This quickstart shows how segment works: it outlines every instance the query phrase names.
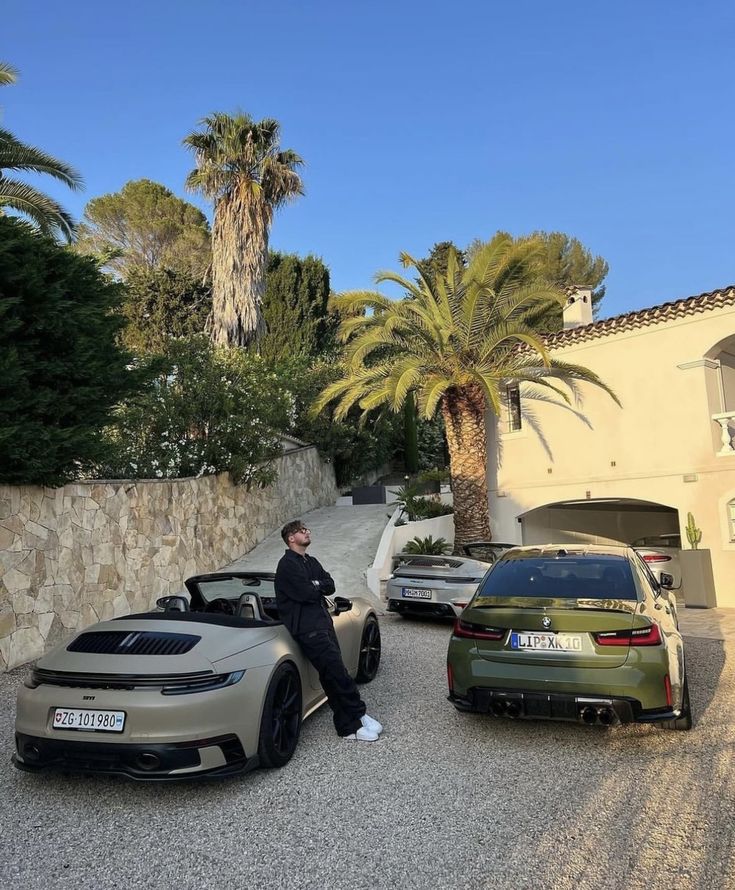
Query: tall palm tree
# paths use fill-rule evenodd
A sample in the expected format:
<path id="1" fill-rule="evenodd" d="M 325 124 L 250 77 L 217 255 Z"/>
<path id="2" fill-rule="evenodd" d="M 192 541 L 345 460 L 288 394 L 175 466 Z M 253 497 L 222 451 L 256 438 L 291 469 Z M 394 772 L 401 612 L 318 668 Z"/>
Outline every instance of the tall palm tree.
<path id="1" fill-rule="evenodd" d="M 247 345 L 258 340 L 265 330 L 261 307 L 265 291 L 269 231 L 274 211 L 288 201 L 303 194 L 303 183 L 297 171 L 304 161 L 292 150 L 280 150 L 280 124 L 274 119 L 264 119 L 257 122 L 244 113 L 233 115 L 214 113 L 199 122 L 205 128 L 184 138 L 184 144 L 194 151 L 197 166 L 186 179 L 187 189 L 200 193 L 214 202 L 214 223 L 212 235 L 212 282 L 213 288 L 212 339 L 219 345 Z"/>
<path id="2" fill-rule="evenodd" d="M 514 240 L 501 234 L 479 250 L 469 267 L 464 269 L 455 250 L 449 252 L 446 274 L 427 275 L 409 255 L 402 254 L 403 265 L 416 267 L 417 281 L 389 271 L 378 274 L 377 282 L 395 282 L 406 292 L 406 298 L 396 301 L 374 292 L 351 292 L 336 298 L 335 307 L 353 312 L 343 322 L 339 331 L 344 344 L 345 375 L 324 389 L 313 409 L 318 412 L 334 400 L 337 420 L 356 404 L 366 413 L 382 407 L 398 412 L 411 392 L 415 392 L 421 416 L 430 418 L 440 411 L 445 421 L 455 510 L 455 552 L 472 540 L 490 540 L 487 479 L 486 410 L 500 414 L 505 386 L 512 381 L 523 385 L 527 396 L 570 402 L 567 390 L 575 387 L 577 381 L 587 381 L 616 396 L 591 370 L 551 358 L 531 321 L 550 302 L 564 303 L 566 295 L 556 287 L 537 278 L 543 247 L 537 239 Z"/>
<path id="3" fill-rule="evenodd" d="M 82 178 L 73 167 L 43 151 L 20 141 L 8 130 L 0 127 L 0 214 L 6 207 L 25 216 L 42 232 L 61 236 L 70 241 L 74 233 L 75 225 L 72 218 L 57 201 L 34 187 L 17 179 L 9 177 L 7 173 L 27 172 L 47 174 L 75 190 L 82 187 Z M 10 65 L 0 62 L 0 85 L 10 85 L 17 81 L 17 71 Z"/>

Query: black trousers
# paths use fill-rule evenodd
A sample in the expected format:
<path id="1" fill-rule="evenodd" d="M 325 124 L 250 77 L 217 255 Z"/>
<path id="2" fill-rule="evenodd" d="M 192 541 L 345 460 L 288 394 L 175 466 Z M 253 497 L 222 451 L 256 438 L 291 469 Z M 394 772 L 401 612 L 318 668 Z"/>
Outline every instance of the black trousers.
<path id="1" fill-rule="evenodd" d="M 338 735 L 345 736 L 356 732 L 361 726 L 361 718 L 366 712 L 366 707 L 361 698 L 356 684 L 345 667 L 335 630 L 331 627 L 297 635 L 296 638 L 305 656 L 318 672 L 321 684 L 327 696 L 329 704 L 333 712 L 334 725 Z"/>

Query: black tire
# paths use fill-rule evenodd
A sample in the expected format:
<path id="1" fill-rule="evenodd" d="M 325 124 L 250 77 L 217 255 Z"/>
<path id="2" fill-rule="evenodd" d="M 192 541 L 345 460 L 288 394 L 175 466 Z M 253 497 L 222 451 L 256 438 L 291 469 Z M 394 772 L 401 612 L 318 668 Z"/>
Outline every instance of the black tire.
<path id="1" fill-rule="evenodd" d="M 266 693 L 260 731 L 258 753 L 261 766 L 268 768 L 278 768 L 284 766 L 291 758 L 296 748 L 300 734 L 302 710 L 302 697 L 300 680 L 298 671 L 292 663 L 284 663 L 277 668 L 272 677 Z"/>
<path id="2" fill-rule="evenodd" d="M 375 615 L 370 615 L 366 620 L 361 639 L 358 666 L 356 677 L 357 682 L 364 683 L 372 681 L 377 673 L 381 656 L 381 640 L 379 624 Z"/>
<path id="3" fill-rule="evenodd" d="M 688 678 L 685 676 L 683 691 L 682 713 L 679 717 L 672 720 L 664 721 L 660 724 L 662 728 L 674 731 L 689 731 L 693 726 L 693 721 L 688 684 Z"/>

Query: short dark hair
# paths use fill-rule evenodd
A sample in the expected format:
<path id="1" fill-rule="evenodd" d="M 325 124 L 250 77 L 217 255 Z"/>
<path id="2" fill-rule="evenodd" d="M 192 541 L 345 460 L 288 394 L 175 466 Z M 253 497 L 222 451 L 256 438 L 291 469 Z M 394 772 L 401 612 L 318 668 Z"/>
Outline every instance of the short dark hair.
<path id="1" fill-rule="evenodd" d="M 299 519 L 296 519 L 284 525 L 281 531 L 281 535 L 284 542 L 288 547 L 288 540 L 289 536 L 297 532 L 304 527 L 303 521 Z"/>

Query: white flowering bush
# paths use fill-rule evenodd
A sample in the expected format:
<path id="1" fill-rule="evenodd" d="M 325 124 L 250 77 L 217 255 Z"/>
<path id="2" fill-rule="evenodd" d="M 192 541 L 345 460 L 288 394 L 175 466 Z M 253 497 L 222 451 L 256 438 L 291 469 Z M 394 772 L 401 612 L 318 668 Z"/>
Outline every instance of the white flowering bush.
<path id="1" fill-rule="evenodd" d="M 292 396 L 273 371 L 258 356 L 238 348 L 215 348 L 205 335 L 170 340 L 164 353 L 150 360 L 151 380 L 145 389 L 118 409 L 114 425 L 106 431 L 114 446 L 115 456 L 103 475 L 128 478 L 170 478 L 205 475 L 226 471 L 239 483 L 266 485 L 274 480 L 276 474 L 271 460 L 281 453 L 280 433 L 289 428 L 294 408 Z"/>

